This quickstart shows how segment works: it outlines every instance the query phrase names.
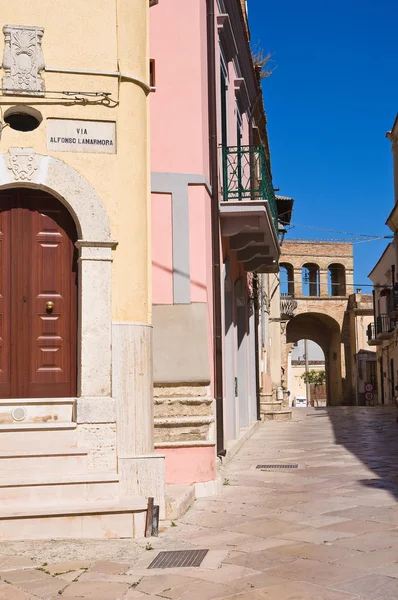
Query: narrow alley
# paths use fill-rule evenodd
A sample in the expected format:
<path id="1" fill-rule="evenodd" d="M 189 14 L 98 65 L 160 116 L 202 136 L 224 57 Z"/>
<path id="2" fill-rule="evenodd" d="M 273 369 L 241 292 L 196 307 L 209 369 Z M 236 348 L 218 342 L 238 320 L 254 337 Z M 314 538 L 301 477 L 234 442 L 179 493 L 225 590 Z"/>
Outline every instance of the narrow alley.
<path id="1" fill-rule="evenodd" d="M 235 600 L 395 600 L 398 596 L 398 429 L 392 408 L 337 407 L 313 409 L 294 409 L 293 420 L 286 423 L 271 422 L 261 426 L 228 465 L 222 468 L 223 492 L 215 497 L 198 500 L 179 521 L 162 530 L 159 537 L 142 540 L 83 540 L 3 542 L 0 560 L 0 598 L 10 600 L 61 598 L 88 600 L 123 600 L 166 598 L 177 600 L 211 600 L 217 598 Z M 199 567 L 165 568 L 148 568 L 159 551 L 207 550 Z"/>

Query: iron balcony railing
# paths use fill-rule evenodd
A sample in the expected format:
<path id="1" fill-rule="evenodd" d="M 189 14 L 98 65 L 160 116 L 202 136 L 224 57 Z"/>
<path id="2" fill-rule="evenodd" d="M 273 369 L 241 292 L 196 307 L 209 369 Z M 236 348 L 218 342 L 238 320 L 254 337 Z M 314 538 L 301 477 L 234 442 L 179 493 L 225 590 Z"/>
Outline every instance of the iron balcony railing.
<path id="1" fill-rule="evenodd" d="M 292 295 L 282 293 L 280 300 L 280 308 L 281 318 L 290 319 L 294 316 L 294 312 L 297 307 L 297 302 Z"/>
<path id="2" fill-rule="evenodd" d="M 395 326 L 394 320 L 390 318 L 391 317 L 387 314 L 380 314 L 376 319 L 376 332 L 377 334 L 388 333 L 392 332 L 394 329 L 394 324 Z"/>
<path id="3" fill-rule="evenodd" d="M 371 340 L 375 340 L 376 336 L 375 329 L 375 325 L 374 323 L 370 323 L 367 328 L 367 335 L 368 341 Z"/>
<path id="4" fill-rule="evenodd" d="M 270 172 L 265 157 L 264 147 L 261 145 L 257 146 L 244 146 L 238 147 L 222 146 L 223 166 L 223 201 L 263 200 L 267 200 L 269 205 L 275 228 L 278 234 L 278 217 L 276 201 Z"/>

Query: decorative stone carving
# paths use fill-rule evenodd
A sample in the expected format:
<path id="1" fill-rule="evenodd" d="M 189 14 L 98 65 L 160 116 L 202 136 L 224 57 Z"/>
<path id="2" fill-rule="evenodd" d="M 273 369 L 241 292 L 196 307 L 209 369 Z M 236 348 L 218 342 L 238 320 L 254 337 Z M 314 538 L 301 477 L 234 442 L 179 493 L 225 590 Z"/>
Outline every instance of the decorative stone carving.
<path id="1" fill-rule="evenodd" d="M 9 152 L 8 167 L 12 172 L 16 181 L 31 181 L 34 171 L 38 168 L 34 148 L 10 148 Z"/>
<path id="2" fill-rule="evenodd" d="M 22 94 L 41 93 L 45 92 L 45 83 L 40 73 L 44 68 L 44 59 L 42 51 L 42 39 L 44 32 L 44 28 L 32 26 L 12 25 L 4 25 L 3 30 L 5 38 L 5 45 L 3 59 L 3 66 L 5 73 L 2 82 L 2 87 L 5 89 L 4 94 L 13 94 L 18 93 Z"/>

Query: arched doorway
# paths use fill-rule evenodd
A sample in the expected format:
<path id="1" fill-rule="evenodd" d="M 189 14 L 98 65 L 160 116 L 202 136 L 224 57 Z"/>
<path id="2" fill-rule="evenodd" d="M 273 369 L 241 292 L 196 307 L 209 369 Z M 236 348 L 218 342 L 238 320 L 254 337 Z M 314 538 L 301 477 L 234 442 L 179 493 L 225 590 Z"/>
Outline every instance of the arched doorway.
<path id="1" fill-rule="evenodd" d="M 293 345 L 288 363 L 288 387 L 291 396 L 292 404 L 298 406 L 302 404 L 304 399 L 306 405 L 318 407 L 325 406 L 327 402 L 326 384 L 325 377 L 325 356 L 321 347 L 311 340 L 302 339 Z"/>
<path id="2" fill-rule="evenodd" d="M 0 191 L 0 280 L 1 290 L 0 305 L 1 327 L 0 354 L 0 398 L 31 398 L 72 397 L 77 395 L 77 251 L 75 244 L 78 238 L 74 220 L 63 204 L 51 195 L 41 190 L 15 187 Z"/>
<path id="3" fill-rule="evenodd" d="M 340 327 L 337 321 L 328 315 L 320 313 L 309 312 L 300 314 L 294 317 L 288 322 L 286 330 L 286 342 L 291 344 L 295 343 L 302 339 L 311 340 L 320 346 L 323 351 L 325 358 L 326 385 L 327 391 L 327 405 L 340 405 L 343 401 L 342 378 L 341 343 L 341 334 Z"/>

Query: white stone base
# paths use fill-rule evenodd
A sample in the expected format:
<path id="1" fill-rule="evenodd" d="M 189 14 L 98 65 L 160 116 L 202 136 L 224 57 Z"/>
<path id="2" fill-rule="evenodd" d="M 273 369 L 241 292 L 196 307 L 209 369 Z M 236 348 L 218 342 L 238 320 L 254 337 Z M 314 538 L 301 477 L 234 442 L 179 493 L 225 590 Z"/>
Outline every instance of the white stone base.
<path id="1" fill-rule="evenodd" d="M 147 504 L 145 498 L 127 498 L 121 501 L 102 503 L 90 503 L 72 504 L 62 507 L 55 505 L 44 507 L 16 507 L 6 510 L 0 510 L 0 540 L 54 539 L 109 538 L 135 538 L 144 537 Z"/>
<path id="2" fill-rule="evenodd" d="M 216 495 L 221 492 L 222 486 L 222 481 L 221 477 L 218 477 L 214 480 L 194 484 L 195 490 L 195 494 L 196 498 L 201 498 Z"/>
<path id="3" fill-rule="evenodd" d="M 122 496 L 136 496 L 153 497 L 155 504 L 159 505 L 160 515 L 161 520 L 165 518 L 165 456 L 160 453 L 153 453 L 153 454 L 122 457 L 118 457 L 118 471 L 120 478 L 120 490 Z"/>

